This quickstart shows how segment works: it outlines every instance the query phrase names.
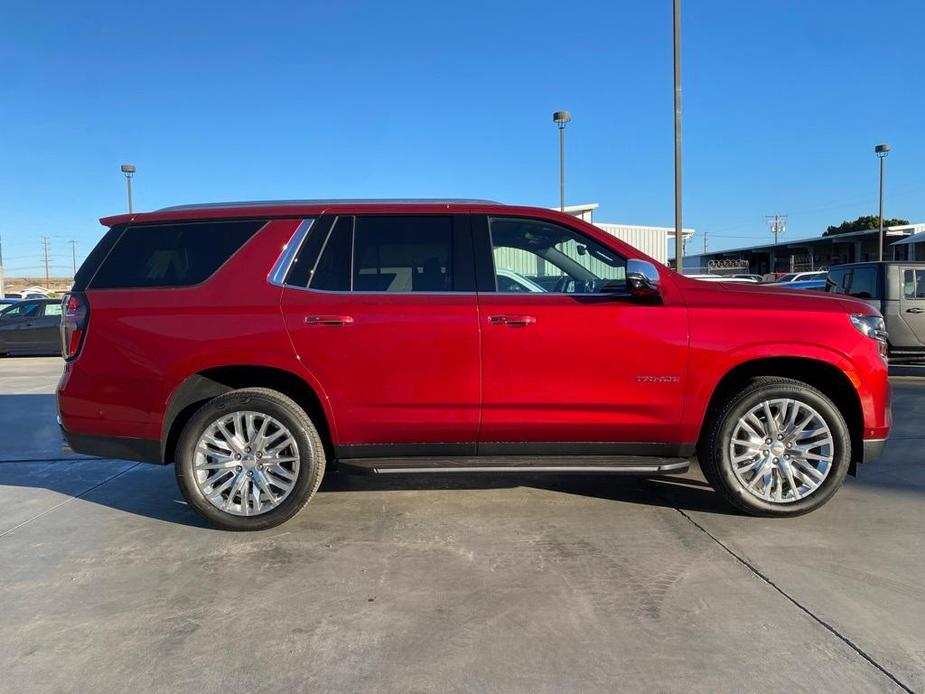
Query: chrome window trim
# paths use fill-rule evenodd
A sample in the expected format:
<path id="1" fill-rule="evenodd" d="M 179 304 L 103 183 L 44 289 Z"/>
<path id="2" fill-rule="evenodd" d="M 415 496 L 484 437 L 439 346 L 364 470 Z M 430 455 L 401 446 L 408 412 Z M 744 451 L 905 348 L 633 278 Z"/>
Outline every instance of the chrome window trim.
<path id="1" fill-rule="evenodd" d="M 300 222 L 289 241 L 285 244 L 279 257 L 268 275 L 268 282 L 273 285 L 282 287 L 286 286 L 285 279 L 302 244 L 316 218 L 306 218 Z"/>
<path id="2" fill-rule="evenodd" d="M 590 293 L 532 292 L 509 292 L 511 293 L 488 291 L 449 291 L 427 292 L 370 291 L 358 291 L 328 290 L 285 284 L 286 288 L 295 290 L 322 294 L 337 295 L 366 295 L 389 296 L 447 296 L 451 295 L 458 296 L 496 296 L 529 298 L 556 297 L 613 297 L 618 292 Z"/>

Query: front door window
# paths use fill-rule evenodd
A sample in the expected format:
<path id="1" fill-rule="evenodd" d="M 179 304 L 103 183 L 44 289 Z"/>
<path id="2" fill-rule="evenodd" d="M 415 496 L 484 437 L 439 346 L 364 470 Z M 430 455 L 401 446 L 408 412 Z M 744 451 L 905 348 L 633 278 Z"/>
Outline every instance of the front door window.
<path id="1" fill-rule="evenodd" d="M 496 291 L 504 293 L 535 292 L 539 291 L 572 294 L 597 294 L 625 287 L 625 260 L 599 243 L 557 224 L 532 219 L 493 217 L 489 221 L 496 278 Z"/>

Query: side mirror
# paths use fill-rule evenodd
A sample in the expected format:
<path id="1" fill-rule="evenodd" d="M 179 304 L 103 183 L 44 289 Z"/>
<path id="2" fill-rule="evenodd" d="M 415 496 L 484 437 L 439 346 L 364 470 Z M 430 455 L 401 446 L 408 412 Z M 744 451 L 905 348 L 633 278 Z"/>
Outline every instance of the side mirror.
<path id="1" fill-rule="evenodd" d="M 660 276 L 656 267 L 651 262 L 634 259 L 629 259 L 626 264 L 626 282 L 627 288 L 633 297 L 651 299 L 660 295 Z"/>

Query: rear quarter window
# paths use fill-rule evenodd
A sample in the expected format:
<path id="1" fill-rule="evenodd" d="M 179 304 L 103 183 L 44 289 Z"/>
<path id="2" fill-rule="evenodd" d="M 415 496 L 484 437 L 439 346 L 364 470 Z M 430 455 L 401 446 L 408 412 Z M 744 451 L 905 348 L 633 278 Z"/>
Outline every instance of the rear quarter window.
<path id="1" fill-rule="evenodd" d="M 262 220 L 199 222 L 127 226 L 90 281 L 89 288 L 98 289 L 190 286 L 206 280 L 265 224 Z"/>

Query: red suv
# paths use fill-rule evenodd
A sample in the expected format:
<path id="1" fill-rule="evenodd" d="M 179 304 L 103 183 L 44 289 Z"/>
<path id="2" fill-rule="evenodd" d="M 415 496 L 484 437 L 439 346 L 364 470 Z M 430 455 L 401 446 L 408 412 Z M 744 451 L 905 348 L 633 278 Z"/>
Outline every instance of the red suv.
<path id="1" fill-rule="evenodd" d="M 320 485 L 327 464 L 372 473 L 482 472 L 681 473 L 695 454 L 709 482 L 733 505 L 755 515 L 790 516 L 813 510 L 831 498 L 849 471 L 879 455 L 891 423 L 883 321 L 876 309 L 851 297 L 787 291 L 754 285 L 710 283 L 684 278 L 590 224 L 557 212 L 473 201 L 317 201 L 186 206 L 102 219 L 110 229 L 80 269 L 65 303 L 62 336 L 66 367 L 58 389 L 60 421 L 71 447 L 80 453 L 175 465 L 177 481 L 190 506 L 215 524 L 230 529 L 266 529 L 294 516 Z"/>

